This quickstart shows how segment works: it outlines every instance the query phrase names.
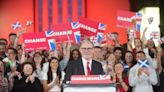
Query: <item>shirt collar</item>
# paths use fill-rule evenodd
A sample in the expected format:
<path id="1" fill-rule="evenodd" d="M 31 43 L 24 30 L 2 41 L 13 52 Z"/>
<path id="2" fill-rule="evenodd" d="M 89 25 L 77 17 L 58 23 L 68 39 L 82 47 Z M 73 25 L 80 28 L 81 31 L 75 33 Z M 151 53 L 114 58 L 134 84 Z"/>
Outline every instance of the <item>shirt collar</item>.
<path id="1" fill-rule="evenodd" d="M 86 63 L 88 62 L 92 63 L 92 59 L 89 60 L 89 61 L 85 59 L 82 57 L 82 61 Z"/>

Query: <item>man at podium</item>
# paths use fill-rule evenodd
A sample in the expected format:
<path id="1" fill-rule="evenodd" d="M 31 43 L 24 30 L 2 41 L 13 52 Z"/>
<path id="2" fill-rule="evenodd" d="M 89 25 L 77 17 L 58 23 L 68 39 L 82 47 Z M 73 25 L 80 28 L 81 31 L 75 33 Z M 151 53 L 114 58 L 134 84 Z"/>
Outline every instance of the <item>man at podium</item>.
<path id="1" fill-rule="evenodd" d="M 74 75 L 96 75 L 105 74 L 102 67 L 101 63 L 98 62 L 92 59 L 93 57 L 93 52 L 94 54 L 93 47 L 93 43 L 91 41 L 87 40 L 83 40 L 80 47 L 81 56 L 82 56 L 79 60 L 73 61 L 69 61 L 68 63 L 65 77 L 64 82 L 65 83 L 69 82 L 71 80 L 71 76 Z"/>

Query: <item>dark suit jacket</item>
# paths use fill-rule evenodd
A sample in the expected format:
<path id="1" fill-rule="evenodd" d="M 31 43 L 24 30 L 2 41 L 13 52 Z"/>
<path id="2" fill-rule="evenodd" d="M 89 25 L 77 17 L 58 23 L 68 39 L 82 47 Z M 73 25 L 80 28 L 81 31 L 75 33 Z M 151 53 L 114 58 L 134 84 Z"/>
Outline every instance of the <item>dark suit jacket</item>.
<path id="1" fill-rule="evenodd" d="M 70 81 L 71 76 L 74 75 L 85 75 L 84 71 L 83 62 L 82 64 L 82 59 L 80 59 L 76 61 L 69 61 L 67 67 L 66 73 L 64 81 L 65 84 L 67 82 L 65 81 Z M 96 75 L 105 74 L 102 67 L 101 63 L 98 62 L 94 60 L 92 60 L 91 71 L 91 75 Z"/>

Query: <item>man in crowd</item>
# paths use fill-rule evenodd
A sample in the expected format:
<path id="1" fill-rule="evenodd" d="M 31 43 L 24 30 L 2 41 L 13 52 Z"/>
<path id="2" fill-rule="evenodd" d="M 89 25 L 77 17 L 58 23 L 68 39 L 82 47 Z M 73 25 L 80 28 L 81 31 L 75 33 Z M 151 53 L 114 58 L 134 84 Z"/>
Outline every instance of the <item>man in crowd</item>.
<path id="1" fill-rule="evenodd" d="M 5 52 L 6 50 L 6 44 L 1 42 L 0 43 L 0 58 L 3 59 L 7 57 Z"/>
<path id="2" fill-rule="evenodd" d="M 138 63 L 130 69 L 129 78 L 129 82 L 130 86 L 134 87 L 133 88 L 133 92 L 153 92 L 153 88 L 152 85 L 156 85 L 157 83 L 157 75 L 154 68 L 150 65 L 150 62 L 146 61 L 144 60 L 146 60 L 145 53 L 143 51 L 139 51 L 138 53 L 137 51 L 136 58 L 136 59 Z"/>
<path id="3" fill-rule="evenodd" d="M 10 33 L 9 36 L 9 47 L 10 47 L 14 48 L 15 40 L 17 36 L 15 33 Z"/>

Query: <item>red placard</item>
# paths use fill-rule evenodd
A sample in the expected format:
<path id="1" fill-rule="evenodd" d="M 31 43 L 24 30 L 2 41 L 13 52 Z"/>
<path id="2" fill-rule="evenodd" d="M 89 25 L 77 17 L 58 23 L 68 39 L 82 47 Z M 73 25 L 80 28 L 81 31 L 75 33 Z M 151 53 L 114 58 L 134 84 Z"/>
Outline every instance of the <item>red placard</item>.
<path id="1" fill-rule="evenodd" d="M 108 26 L 102 23 L 87 19 L 88 18 L 82 18 L 82 16 L 79 20 L 79 26 L 81 34 L 82 35 L 90 37 L 91 36 L 97 36 L 97 32 L 103 32 L 107 29 L 105 28 Z"/>
<path id="2" fill-rule="evenodd" d="M 136 13 L 137 12 L 123 11 L 118 11 L 117 14 L 117 27 L 127 28 L 131 28 L 129 27 L 134 28 L 134 26 L 135 28 L 134 23 L 133 19 L 135 19 Z"/>
<path id="3" fill-rule="evenodd" d="M 55 40 L 51 38 L 51 39 L 46 37 L 46 36 L 45 32 L 38 32 L 34 33 L 35 32 L 31 33 L 25 33 L 23 34 L 23 38 L 25 46 L 25 51 L 41 50 L 51 50 L 56 48 L 55 45 Z"/>
<path id="4" fill-rule="evenodd" d="M 107 84 L 112 83 L 112 81 L 110 75 L 87 75 L 89 76 L 81 75 L 72 75 L 71 78 L 71 84 Z"/>
<path id="5" fill-rule="evenodd" d="M 76 42 L 76 38 L 75 35 L 76 37 L 75 33 L 79 32 L 79 33 L 81 32 L 77 29 L 72 29 L 70 22 L 69 24 L 65 24 L 55 25 L 53 26 L 51 32 L 49 32 L 51 35 L 49 37 L 55 38 L 57 44 L 58 43 L 69 42 L 69 41 L 72 42 L 78 43 Z"/>

